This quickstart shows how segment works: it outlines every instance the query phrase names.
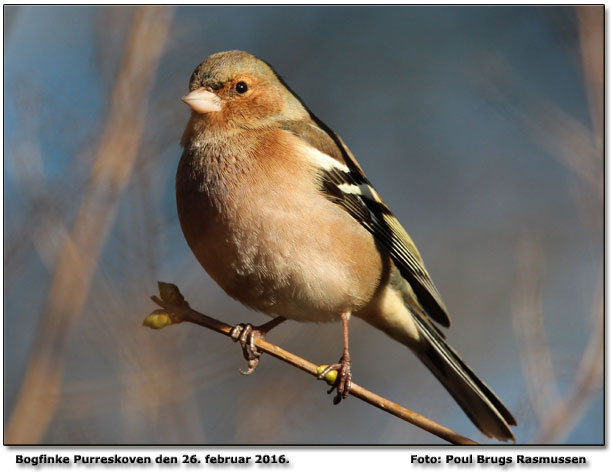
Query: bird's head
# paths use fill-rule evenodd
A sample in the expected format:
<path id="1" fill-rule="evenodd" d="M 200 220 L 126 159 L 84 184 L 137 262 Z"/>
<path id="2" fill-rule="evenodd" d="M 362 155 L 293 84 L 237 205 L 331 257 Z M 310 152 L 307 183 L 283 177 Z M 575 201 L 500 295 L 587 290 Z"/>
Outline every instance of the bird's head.
<path id="1" fill-rule="evenodd" d="M 289 90 L 272 68 L 265 62 L 248 53 L 240 51 L 231 51 L 213 54 L 198 66 L 192 74 L 189 85 L 190 92 L 181 99 L 193 110 L 191 122 L 194 127 L 206 126 L 217 130 L 252 129 L 270 125 L 275 121 L 282 120 L 301 119 L 308 115 L 298 98 Z"/>

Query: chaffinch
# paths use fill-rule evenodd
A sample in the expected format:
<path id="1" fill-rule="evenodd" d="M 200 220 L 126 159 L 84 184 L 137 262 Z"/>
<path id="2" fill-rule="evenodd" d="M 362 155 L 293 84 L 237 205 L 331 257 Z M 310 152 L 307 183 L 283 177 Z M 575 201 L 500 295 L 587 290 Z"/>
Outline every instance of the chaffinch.
<path id="1" fill-rule="evenodd" d="M 345 347 L 340 362 L 330 365 L 321 378 L 332 368 L 338 371 L 335 403 L 350 393 L 351 365 L 348 344 L 348 322 L 355 315 L 411 349 L 447 389 L 478 428 L 487 436 L 503 440 L 515 439 L 509 426 L 517 423 L 503 403 L 447 343 L 444 335 L 434 322 L 449 328 L 451 318 L 412 240 L 378 194 L 343 141 L 308 109 L 269 64 L 245 52 L 232 51 L 214 54 L 198 66 L 191 76 L 188 93 L 182 100 L 193 109 L 181 142 L 184 149 L 176 176 L 177 211 L 185 238 L 199 262 L 226 293 L 249 307 L 278 318 L 258 328 L 239 324 L 231 334 L 242 343 L 247 359 L 256 360 L 259 355 L 252 340 L 286 319 L 321 322 L 342 320 Z"/>

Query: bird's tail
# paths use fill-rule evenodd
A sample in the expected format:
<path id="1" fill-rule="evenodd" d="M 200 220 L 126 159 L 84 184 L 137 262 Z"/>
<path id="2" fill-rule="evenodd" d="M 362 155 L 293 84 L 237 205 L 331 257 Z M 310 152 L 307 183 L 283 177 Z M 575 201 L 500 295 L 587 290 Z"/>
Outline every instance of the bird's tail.
<path id="1" fill-rule="evenodd" d="M 516 421 L 513 416 L 492 390 L 482 381 L 445 340 L 442 334 L 423 316 L 416 313 L 411 313 L 412 321 L 410 330 L 400 329 L 399 323 L 395 322 L 389 323 L 383 322 L 379 319 L 374 324 L 395 339 L 411 348 L 453 397 L 480 431 L 487 436 L 505 441 L 515 439 L 509 425 L 516 425 Z M 416 343 L 414 334 L 415 327 L 419 334 Z"/>
<path id="2" fill-rule="evenodd" d="M 453 397 L 472 421 L 479 429 L 486 436 L 505 441 L 510 440 L 514 441 L 514 437 L 509 425 L 516 425 L 516 421 L 510 412 L 497 396 L 472 370 L 457 353 L 433 327 L 416 315 L 415 317 L 419 330 L 426 342 L 426 347 L 415 351 L 420 359 L 436 377 Z"/>

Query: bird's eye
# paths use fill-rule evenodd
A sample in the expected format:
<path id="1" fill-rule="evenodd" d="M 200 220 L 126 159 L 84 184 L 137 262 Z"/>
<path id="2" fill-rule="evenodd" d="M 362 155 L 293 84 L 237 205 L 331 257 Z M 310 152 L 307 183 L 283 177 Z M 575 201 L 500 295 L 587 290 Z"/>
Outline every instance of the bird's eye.
<path id="1" fill-rule="evenodd" d="M 248 86 L 245 82 L 241 81 L 239 81 L 235 86 L 236 91 L 240 94 L 243 94 L 248 91 Z"/>

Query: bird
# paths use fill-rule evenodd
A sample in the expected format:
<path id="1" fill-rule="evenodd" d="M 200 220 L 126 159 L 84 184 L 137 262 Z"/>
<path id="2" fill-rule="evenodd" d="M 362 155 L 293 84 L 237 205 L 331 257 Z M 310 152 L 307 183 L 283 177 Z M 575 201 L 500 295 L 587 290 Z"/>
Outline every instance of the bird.
<path id="1" fill-rule="evenodd" d="M 227 51 L 211 55 L 192 72 L 188 93 L 181 99 L 192 111 L 181 140 L 183 151 L 176 174 L 176 197 L 179 220 L 186 241 L 202 267 L 227 294 L 248 307 L 273 317 L 272 321 L 256 327 L 248 323 L 235 326 L 231 336 L 242 345 L 251 373 L 260 358 L 254 340 L 265 336 L 269 330 L 288 319 L 303 322 L 342 322 L 343 350 L 339 361 L 328 366 L 318 378 L 336 369 L 334 404 L 348 396 L 352 383 L 352 366 L 349 348 L 349 319 L 356 316 L 409 348 L 438 379 L 484 436 L 504 441 L 515 439 L 511 428 L 517 421 L 495 393 L 482 381 L 447 342 L 441 329 L 450 327 L 449 313 L 411 237 L 392 213 L 341 138 L 307 107 L 270 64 L 244 51 Z"/>

